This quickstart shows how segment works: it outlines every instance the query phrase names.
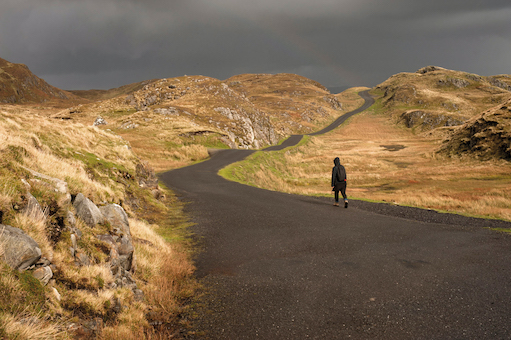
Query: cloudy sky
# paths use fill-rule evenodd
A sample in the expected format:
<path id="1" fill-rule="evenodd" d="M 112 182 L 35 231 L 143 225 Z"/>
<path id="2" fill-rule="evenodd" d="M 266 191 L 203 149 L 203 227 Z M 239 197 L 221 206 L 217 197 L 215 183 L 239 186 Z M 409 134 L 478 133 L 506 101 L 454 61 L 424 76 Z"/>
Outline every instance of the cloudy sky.
<path id="1" fill-rule="evenodd" d="M 241 73 L 296 73 L 318 81 L 326 86 L 375 86 L 397 72 L 414 72 L 423 66 L 432 65 L 484 75 L 511 74 L 511 0 L 215 0 L 2 0 L 0 6 L 0 58 L 28 65 L 33 72 L 53 85 L 63 89 L 107 89 L 147 79 L 199 74 L 222 79 Z"/>

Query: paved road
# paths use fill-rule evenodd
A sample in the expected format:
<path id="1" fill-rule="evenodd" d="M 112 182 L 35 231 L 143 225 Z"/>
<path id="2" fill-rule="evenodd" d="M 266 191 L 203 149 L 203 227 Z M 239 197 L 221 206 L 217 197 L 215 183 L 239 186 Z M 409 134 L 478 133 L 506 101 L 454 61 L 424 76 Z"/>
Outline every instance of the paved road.
<path id="1" fill-rule="evenodd" d="M 332 207 L 332 200 L 279 193 L 255 188 L 228 181 L 218 176 L 216 172 L 227 164 L 245 158 L 252 151 L 240 150 L 226 150 L 216 153 L 209 161 L 162 174 L 161 180 L 188 202 L 187 209 L 194 217 L 196 234 L 201 237 L 202 251 L 197 258 L 197 274 L 207 289 L 195 311 L 198 315 L 193 324 L 198 334 L 188 338 L 236 339 L 511 339 L 511 237 L 482 227 L 491 223 L 405 208 L 388 209 L 362 202 L 352 201 L 349 209 Z"/>

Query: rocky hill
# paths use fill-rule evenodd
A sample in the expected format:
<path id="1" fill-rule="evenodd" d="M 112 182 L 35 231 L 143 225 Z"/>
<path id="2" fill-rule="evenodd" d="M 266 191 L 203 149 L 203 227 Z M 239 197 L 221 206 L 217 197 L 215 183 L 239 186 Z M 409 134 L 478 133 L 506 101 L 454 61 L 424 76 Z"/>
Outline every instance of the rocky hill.
<path id="1" fill-rule="evenodd" d="M 14 64 L 0 58 L 0 103 L 31 103 L 35 102 L 39 103 L 54 100 L 65 100 L 78 99 L 74 95 L 66 91 L 61 90 L 48 84 L 42 79 L 33 74 L 25 64 Z"/>
<path id="2" fill-rule="evenodd" d="M 184 239 L 182 232 L 188 222 L 178 201 L 164 188 L 159 187 L 157 178 L 145 159 L 161 171 L 208 157 L 207 147 L 255 148 L 273 144 L 292 133 L 312 131 L 350 109 L 353 102 L 352 98 L 341 103 L 340 96 L 332 95 L 318 83 L 295 75 L 242 75 L 224 81 L 202 76 L 152 80 L 109 90 L 63 91 L 51 86 L 30 72 L 27 67 L 1 60 L 0 94 L 4 104 L 0 109 L 0 254 L 0 338 L 80 339 L 170 338 L 176 336 L 184 326 L 179 318 L 184 302 L 194 293 L 193 266 L 183 241 L 170 244 L 165 239 Z"/>
<path id="3" fill-rule="evenodd" d="M 469 119 L 494 106 L 506 100 L 511 94 L 511 76 L 505 75 L 486 77 L 464 72 L 449 70 L 439 67 L 429 66 L 421 69 L 414 73 L 402 73 L 395 75 L 376 87 L 375 92 L 381 95 L 381 106 L 395 118 L 410 128 L 420 131 L 426 131 L 439 127 L 460 125 Z"/>
<path id="4" fill-rule="evenodd" d="M 447 138 L 439 152 L 451 155 L 472 155 L 483 160 L 495 158 L 511 161 L 511 98 L 502 104 L 496 106 L 471 119 L 464 124 L 453 131 L 452 135 Z"/>
<path id="5" fill-rule="evenodd" d="M 510 160 L 509 117 L 509 101 L 511 97 L 511 75 L 501 75 L 485 77 L 469 73 L 444 69 L 440 67 L 430 66 L 421 69 L 414 73 L 401 73 L 393 76 L 373 89 L 373 93 L 380 95 L 379 104 L 382 111 L 391 116 L 396 123 L 402 124 L 418 133 L 426 133 L 440 137 L 445 140 L 438 153 L 458 156 L 472 155 L 482 159 L 498 158 Z"/>
<path id="6" fill-rule="evenodd" d="M 204 76 L 187 76 L 149 81 L 131 93 L 118 89 L 109 91 L 123 93 L 114 98 L 77 106 L 59 113 L 53 117 L 89 124 L 96 123 L 100 128 L 114 131 L 130 142 L 136 153 L 148 155 L 149 160 L 157 170 L 183 165 L 182 160 L 192 153 L 196 159 L 207 157 L 206 147 L 219 148 L 259 148 L 277 143 L 291 134 L 311 132 L 333 120 L 343 112 L 344 108 L 337 95 L 332 95 L 320 84 L 300 76 L 289 74 L 248 74 L 233 77 L 224 81 Z M 147 148 L 151 148 L 152 152 L 147 152 Z"/>

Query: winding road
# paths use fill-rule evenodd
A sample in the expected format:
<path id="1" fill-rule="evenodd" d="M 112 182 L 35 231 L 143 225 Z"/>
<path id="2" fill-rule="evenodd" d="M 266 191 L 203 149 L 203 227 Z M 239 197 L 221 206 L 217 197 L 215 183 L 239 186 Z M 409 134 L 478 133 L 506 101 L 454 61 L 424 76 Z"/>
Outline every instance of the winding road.
<path id="1" fill-rule="evenodd" d="M 511 228 L 511 223 L 475 219 L 418 209 L 370 203 L 352 200 L 348 209 L 333 207 L 331 199 L 284 194 L 260 189 L 225 180 L 217 175 L 218 170 L 249 155 L 251 150 L 224 150 L 213 155 L 210 160 L 162 174 L 159 178 L 188 203 L 187 208 L 196 223 L 192 230 L 200 239 L 202 250 L 196 258 L 197 276 L 205 287 L 205 293 L 194 308 L 193 332 L 185 337 L 192 339 L 477 339 L 511 339 L 511 236 L 488 229 L 495 226 Z M 372 99 L 366 92 L 361 94 L 367 100 L 363 108 L 344 115 L 332 125 L 317 133 L 329 132 L 350 116 L 370 106 Z M 303 136 L 293 136 L 281 145 L 265 149 L 269 151 L 296 144 Z"/>

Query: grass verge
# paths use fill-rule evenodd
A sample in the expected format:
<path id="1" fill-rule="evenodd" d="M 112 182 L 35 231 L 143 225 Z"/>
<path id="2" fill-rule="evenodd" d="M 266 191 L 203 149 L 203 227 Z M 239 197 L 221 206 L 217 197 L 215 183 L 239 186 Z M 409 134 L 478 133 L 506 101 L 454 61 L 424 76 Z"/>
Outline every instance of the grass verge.
<path id="1" fill-rule="evenodd" d="M 311 137 L 296 147 L 269 153 L 258 152 L 241 161 L 221 170 L 220 174 L 226 178 L 262 188 L 290 193 L 327 196 L 331 195 L 330 179 L 333 160 L 337 155 L 347 170 L 348 178 L 348 195 L 352 198 L 371 200 L 490 218 L 511 220 L 511 163 L 504 161 L 478 161 L 467 157 L 457 158 L 439 157 L 435 152 L 442 140 L 432 134 L 415 134 L 409 129 L 397 124 L 389 117 L 376 111 L 374 107 L 369 111 L 364 112 L 353 117 L 341 127 L 325 135 Z"/>

